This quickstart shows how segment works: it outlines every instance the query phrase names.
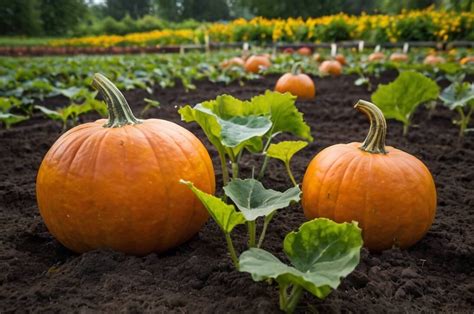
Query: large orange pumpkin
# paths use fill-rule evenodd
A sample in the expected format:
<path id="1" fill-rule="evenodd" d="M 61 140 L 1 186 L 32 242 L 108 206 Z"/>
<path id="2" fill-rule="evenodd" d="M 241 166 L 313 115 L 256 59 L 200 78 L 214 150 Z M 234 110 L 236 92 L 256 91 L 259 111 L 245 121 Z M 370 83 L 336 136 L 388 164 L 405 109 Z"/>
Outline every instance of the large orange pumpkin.
<path id="1" fill-rule="evenodd" d="M 372 250 L 379 251 L 395 246 L 406 248 L 420 240 L 429 229 L 434 219 L 436 208 L 436 193 L 434 181 L 427 167 L 417 158 L 405 152 L 389 146 L 385 146 L 386 124 L 383 114 L 374 104 L 360 100 L 355 107 L 366 114 L 371 122 L 370 129 L 364 143 L 337 144 L 324 149 L 310 162 L 304 177 L 302 187 L 303 194 L 302 204 L 306 218 L 324 217 L 340 222 L 358 221 L 363 231 L 364 245 Z"/>
<path id="2" fill-rule="evenodd" d="M 248 58 L 245 63 L 245 70 L 248 72 L 255 73 L 259 73 L 261 69 L 265 69 L 271 66 L 271 62 L 268 56 L 260 55 L 255 55 Z"/>
<path id="3" fill-rule="evenodd" d="M 279 78 L 275 86 L 275 91 L 282 93 L 289 92 L 298 98 L 304 100 L 311 99 L 315 97 L 315 86 L 313 80 L 307 75 L 303 73 L 300 73 L 300 69 L 301 63 L 295 63 L 292 68 L 291 72 L 285 74 Z"/>
<path id="4" fill-rule="evenodd" d="M 108 106 L 109 118 L 83 124 L 68 131 L 55 142 L 44 158 L 38 172 L 36 188 L 38 207 L 48 229 L 63 245 L 76 252 L 83 252 L 99 248 L 110 248 L 122 252 L 141 255 L 156 251 L 161 252 L 187 241 L 198 231 L 208 218 L 207 212 L 189 189 L 178 182 L 182 179 L 189 180 L 208 193 L 215 193 L 214 171 L 208 152 L 200 141 L 190 132 L 174 123 L 159 119 L 139 120 L 134 117 L 123 95 L 104 75 L 96 74 L 92 85 L 101 92 Z"/>

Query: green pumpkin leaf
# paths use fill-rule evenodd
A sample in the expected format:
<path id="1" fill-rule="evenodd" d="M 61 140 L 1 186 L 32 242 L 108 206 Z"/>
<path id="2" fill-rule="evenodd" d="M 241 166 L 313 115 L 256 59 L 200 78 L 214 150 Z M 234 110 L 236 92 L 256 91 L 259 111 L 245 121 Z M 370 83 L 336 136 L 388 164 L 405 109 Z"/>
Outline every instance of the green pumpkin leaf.
<path id="1" fill-rule="evenodd" d="M 443 90 L 439 97 L 443 102 L 446 106 L 452 110 L 458 107 L 463 107 L 471 102 L 474 104 L 472 101 L 474 98 L 474 84 L 466 82 L 462 83 L 458 82 L 455 82 Z"/>
<path id="2" fill-rule="evenodd" d="M 258 115 L 261 114 L 268 116 L 273 124 L 272 129 L 273 133 L 280 132 L 288 132 L 296 136 L 300 137 L 309 141 L 313 140 L 310 131 L 310 127 L 305 122 L 302 114 L 295 105 L 296 97 L 288 93 L 282 93 L 270 91 L 266 91 L 264 95 L 255 96 L 250 100 L 249 109 L 250 113 Z"/>
<path id="3" fill-rule="evenodd" d="M 225 203 L 219 198 L 204 192 L 195 187 L 190 181 L 180 180 L 181 183 L 187 185 L 194 193 L 203 204 L 213 219 L 224 233 L 228 234 L 232 231 L 235 226 L 245 223 L 245 219 L 242 213 L 238 212 L 233 205 L 229 205 Z"/>
<path id="4" fill-rule="evenodd" d="M 221 142 L 221 127 L 217 121 L 216 116 L 207 112 L 202 110 L 198 110 L 188 105 L 177 110 L 181 114 L 181 119 L 187 122 L 194 122 L 198 123 L 206 135 L 208 139 L 216 148 L 219 152 L 223 154 L 225 150 L 223 145 Z"/>
<path id="5" fill-rule="evenodd" d="M 271 122 L 268 118 L 261 116 L 246 116 L 242 117 L 235 117 L 225 120 L 218 118 L 218 122 L 222 128 L 221 134 L 223 146 L 232 147 L 236 147 L 249 140 L 256 137 L 260 137 L 267 133 L 271 126 Z M 256 143 L 251 143 L 250 147 L 260 147 L 262 142 L 261 140 L 257 140 Z"/>
<path id="6" fill-rule="evenodd" d="M 382 111 L 387 119 L 395 119 L 402 122 L 406 125 L 410 124 L 412 115 L 417 107 L 421 104 L 431 100 L 437 99 L 439 94 L 439 88 L 436 82 L 420 73 L 411 71 L 405 71 L 400 74 L 395 81 L 385 85 L 381 84 L 372 96 L 372 100 Z"/>
<path id="7" fill-rule="evenodd" d="M 186 122 L 195 121 L 201 126 L 211 142 L 219 149 L 225 150 L 230 147 L 233 156 L 237 155 L 242 148 L 246 147 L 252 151 L 257 151 L 261 149 L 262 145 L 262 136 L 270 130 L 271 126 L 271 122 L 267 117 L 253 115 L 249 116 L 239 116 L 231 117 L 223 115 L 229 119 L 222 118 L 206 106 L 206 104 L 199 104 L 192 108 L 187 106 L 178 110 L 182 117 Z"/>
<path id="8" fill-rule="evenodd" d="M 250 273 L 255 281 L 260 281 L 272 278 L 285 287 L 289 285 L 300 286 L 319 298 L 324 298 L 330 293 L 332 289 L 336 289 L 340 283 L 341 279 L 351 273 L 359 263 L 360 255 L 360 250 L 363 244 L 361 232 L 356 223 L 345 223 L 339 224 L 327 219 L 321 218 L 304 223 L 297 231 L 289 233 L 284 239 L 284 250 L 292 265 L 287 265 L 271 254 L 261 249 L 252 248 L 240 254 L 240 271 Z"/>
<path id="9" fill-rule="evenodd" d="M 301 190 L 297 187 L 291 188 L 284 192 L 281 192 L 270 189 L 265 189 L 261 182 L 254 179 L 235 179 L 225 186 L 224 189 L 225 194 L 232 200 L 241 212 L 247 221 L 254 221 L 256 218 L 269 215 L 278 209 L 286 207 L 292 202 L 298 202 L 300 199 Z"/>
<path id="10" fill-rule="evenodd" d="M 276 144 L 271 144 L 268 149 L 266 153 L 268 156 L 282 161 L 286 164 L 289 164 L 291 160 L 295 153 L 306 147 L 308 143 L 304 141 L 283 141 Z"/>

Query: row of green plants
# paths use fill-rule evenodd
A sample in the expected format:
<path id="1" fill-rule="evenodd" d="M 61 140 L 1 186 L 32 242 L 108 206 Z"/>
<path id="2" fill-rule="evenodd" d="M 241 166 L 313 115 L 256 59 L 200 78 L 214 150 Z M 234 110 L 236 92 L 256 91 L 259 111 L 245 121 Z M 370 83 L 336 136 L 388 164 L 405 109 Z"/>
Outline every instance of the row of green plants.
<path id="1" fill-rule="evenodd" d="M 95 99 L 96 92 L 89 88 L 91 74 L 100 70 L 114 79 L 122 90 L 143 89 L 152 94 L 154 88 L 166 88 L 174 86 L 179 81 L 187 91 L 195 88 L 194 83 L 199 80 L 207 79 L 213 82 L 227 84 L 236 80 L 243 84 L 248 80 L 259 78 L 258 74 L 246 72 L 242 66 L 221 67 L 222 60 L 232 57 L 236 52 L 221 52 L 210 54 L 189 53 L 185 55 L 153 55 L 129 56 L 58 58 L 38 58 L 32 63 L 29 59 L 3 58 L 0 63 L 0 121 L 7 128 L 32 117 L 35 112 L 43 113 L 48 118 L 61 121 L 64 128 L 76 123 L 81 115 L 94 111 L 105 117 L 105 107 Z M 464 81 L 465 75 L 473 73 L 472 64 L 461 65 L 456 62 L 448 62 L 433 66 L 420 63 L 425 53 L 412 53 L 410 62 L 405 63 L 387 62 L 369 62 L 366 54 L 353 53 L 346 55 L 347 64 L 343 69 L 344 73 L 358 75 L 355 84 L 366 86 L 370 92 L 373 88 L 369 77 L 379 76 L 386 70 L 395 69 L 401 71 L 413 70 L 421 73 L 431 80 L 437 81 L 443 79 L 449 79 L 453 84 L 440 94 L 441 102 L 458 113 L 459 117 L 455 122 L 460 125 L 460 135 L 467 131 L 472 112 L 469 108 L 471 102 L 472 86 Z M 272 65 L 260 71 L 259 75 L 278 74 L 285 73 L 297 63 L 306 74 L 319 75 L 318 64 L 313 58 L 292 54 L 277 54 L 272 57 Z M 400 107 L 399 112 L 384 111 L 387 118 L 397 119 L 404 124 L 404 133 L 407 134 L 413 112 L 411 100 L 398 99 L 392 103 L 382 107 L 393 108 Z M 439 94 L 437 84 L 432 81 L 430 99 L 421 99 L 415 104 L 426 103 L 433 109 Z M 58 108 L 47 107 L 48 98 L 61 95 L 68 99 L 68 103 Z M 399 85 L 378 88 L 383 91 L 388 88 L 388 93 L 393 93 L 392 89 L 417 88 L 401 75 L 400 80 L 405 81 L 405 86 Z M 144 114 L 148 109 L 159 104 L 150 99 L 143 99 L 146 105 Z M 373 95 L 374 99 L 381 98 L 378 91 Z M 238 156 L 229 155 L 231 161 Z M 331 58 L 327 54 L 322 58 Z"/>

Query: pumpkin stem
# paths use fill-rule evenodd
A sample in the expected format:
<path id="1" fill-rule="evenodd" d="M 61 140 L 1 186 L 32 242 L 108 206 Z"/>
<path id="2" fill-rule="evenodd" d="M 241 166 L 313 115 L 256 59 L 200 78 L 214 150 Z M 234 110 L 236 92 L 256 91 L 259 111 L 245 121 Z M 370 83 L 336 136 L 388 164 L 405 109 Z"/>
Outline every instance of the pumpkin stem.
<path id="1" fill-rule="evenodd" d="M 141 121 L 134 116 L 125 98 L 118 88 L 108 79 L 104 75 L 97 73 L 93 76 L 92 86 L 100 92 L 107 106 L 108 110 L 109 118 L 107 122 L 103 127 L 112 128 L 121 127 L 125 125 L 132 125 L 141 123 Z"/>
<path id="2" fill-rule="evenodd" d="M 359 100 L 354 107 L 358 110 L 366 114 L 370 121 L 370 128 L 367 136 L 360 149 L 367 152 L 377 154 L 386 154 L 385 145 L 387 126 L 386 121 L 382 112 L 375 104 L 363 100 Z"/>
<path id="3" fill-rule="evenodd" d="M 300 73 L 301 72 L 302 62 L 298 62 L 294 63 L 291 69 L 291 74 L 296 75 Z"/>

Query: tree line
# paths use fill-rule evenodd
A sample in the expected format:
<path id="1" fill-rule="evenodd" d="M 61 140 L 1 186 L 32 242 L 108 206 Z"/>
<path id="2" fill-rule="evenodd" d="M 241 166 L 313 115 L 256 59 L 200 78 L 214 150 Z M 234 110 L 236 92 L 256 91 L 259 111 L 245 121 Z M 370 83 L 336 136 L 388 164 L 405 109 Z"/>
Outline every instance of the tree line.
<path id="1" fill-rule="evenodd" d="M 81 35 L 106 33 L 116 34 L 168 27 L 174 28 L 194 26 L 193 21 L 212 21 L 227 20 L 240 17 L 249 18 L 256 16 L 261 16 L 271 18 L 304 17 L 316 17 L 344 12 L 349 14 L 374 13 L 396 14 L 404 10 L 422 9 L 431 6 L 441 9 L 474 12 L 474 0 L 316 0 L 163 0 L 106 0 L 102 3 L 97 4 L 92 0 L 55 0 L 0 0 L 0 34 L 6 35 L 53 36 Z"/>

